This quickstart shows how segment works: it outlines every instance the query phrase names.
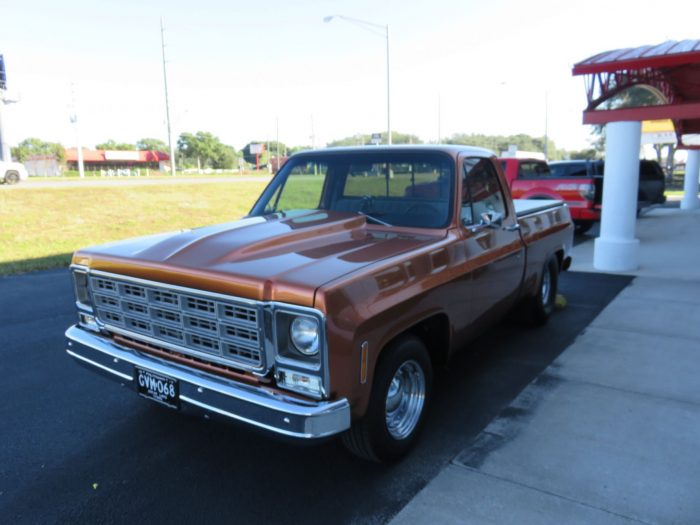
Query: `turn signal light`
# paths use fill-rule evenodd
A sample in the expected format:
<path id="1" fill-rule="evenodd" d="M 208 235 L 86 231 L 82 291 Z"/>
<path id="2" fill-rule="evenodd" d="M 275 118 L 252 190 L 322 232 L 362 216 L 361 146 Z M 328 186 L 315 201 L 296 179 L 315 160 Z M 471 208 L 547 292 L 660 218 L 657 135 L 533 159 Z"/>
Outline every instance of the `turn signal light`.
<path id="1" fill-rule="evenodd" d="M 100 331 L 96 321 L 95 317 L 91 315 L 81 312 L 79 314 L 79 324 L 84 327 L 94 331 Z"/>
<path id="2" fill-rule="evenodd" d="M 294 371 L 280 369 L 278 372 L 278 378 L 277 380 L 278 386 L 301 393 L 313 396 L 318 398 L 322 397 L 322 385 L 320 377 Z"/>

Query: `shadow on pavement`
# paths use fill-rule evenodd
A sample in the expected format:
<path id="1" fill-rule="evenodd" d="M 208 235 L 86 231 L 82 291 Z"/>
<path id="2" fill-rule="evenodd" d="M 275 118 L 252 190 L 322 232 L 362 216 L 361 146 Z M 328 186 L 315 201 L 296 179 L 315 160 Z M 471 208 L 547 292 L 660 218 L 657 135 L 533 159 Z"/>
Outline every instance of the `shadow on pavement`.
<path id="1" fill-rule="evenodd" d="M 392 517 L 507 405 L 562 352 L 612 298 L 629 283 L 631 278 L 599 274 L 570 273 L 562 275 L 560 286 L 569 306 L 555 313 L 548 326 L 530 330 L 505 322 L 483 336 L 436 374 L 434 398 L 423 437 L 411 455 L 398 465 L 384 466 L 362 462 L 347 453 L 337 439 L 315 447 L 300 447 L 277 441 L 249 429 L 185 416 L 138 399 L 133 393 L 73 365 L 64 354 L 62 338 L 52 336 L 31 376 L 11 378 L 0 386 L 0 398 L 19 407 L 0 407 L 0 416 L 5 418 L 3 442 L 13 444 L 0 450 L 0 513 L 9 521 L 46 522 L 121 522 L 350 523 L 383 523 Z M 32 349 L 29 335 L 26 342 L 19 341 L 9 355 L 18 370 Z M 58 334 L 65 326 L 65 315 L 52 329 Z"/>

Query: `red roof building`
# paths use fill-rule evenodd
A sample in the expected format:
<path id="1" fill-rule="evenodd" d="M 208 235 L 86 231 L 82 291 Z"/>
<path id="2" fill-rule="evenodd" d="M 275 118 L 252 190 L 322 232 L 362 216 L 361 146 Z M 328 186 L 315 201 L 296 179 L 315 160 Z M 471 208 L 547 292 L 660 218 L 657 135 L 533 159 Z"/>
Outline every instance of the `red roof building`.
<path id="1" fill-rule="evenodd" d="M 157 169 L 160 162 L 169 162 L 170 158 L 167 153 L 156 151 L 133 151 L 111 150 L 93 150 L 82 148 L 83 162 L 86 167 L 101 168 L 147 167 Z M 66 162 L 70 165 L 77 165 L 78 159 L 78 153 L 77 148 L 66 148 L 65 153 Z"/>

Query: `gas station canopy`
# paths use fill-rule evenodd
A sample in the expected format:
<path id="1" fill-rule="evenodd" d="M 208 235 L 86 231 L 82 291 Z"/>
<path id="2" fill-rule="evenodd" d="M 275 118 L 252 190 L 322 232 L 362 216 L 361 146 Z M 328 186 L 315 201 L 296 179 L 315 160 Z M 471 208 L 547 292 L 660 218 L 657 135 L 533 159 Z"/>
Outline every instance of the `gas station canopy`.
<path id="1" fill-rule="evenodd" d="M 586 84 L 588 104 L 583 117 L 584 124 L 606 124 L 612 122 L 672 119 L 679 147 L 700 150 L 700 146 L 692 135 L 700 135 L 700 40 L 684 40 L 680 41 L 668 41 L 658 45 L 652 45 L 608 51 L 595 55 L 574 65 L 573 75 L 587 75 Z M 658 94 L 663 103 L 659 105 L 607 110 L 597 109 L 601 104 L 626 90 L 636 86 L 649 88 Z"/>

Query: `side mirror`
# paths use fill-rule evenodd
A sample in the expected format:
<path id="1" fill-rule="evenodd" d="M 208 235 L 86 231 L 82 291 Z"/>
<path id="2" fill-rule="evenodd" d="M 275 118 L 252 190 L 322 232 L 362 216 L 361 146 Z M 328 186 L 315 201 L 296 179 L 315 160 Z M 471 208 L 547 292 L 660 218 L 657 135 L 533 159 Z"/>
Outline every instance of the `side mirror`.
<path id="1" fill-rule="evenodd" d="M 485 226 L 491 228 L 498 228 L 502 227 L 504 215 L 500 213 L 495 211 L 490 211 L 488 212 L 483 212 L 480 216 L 481 220 L 479 225 Z"/>

